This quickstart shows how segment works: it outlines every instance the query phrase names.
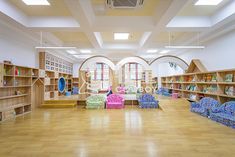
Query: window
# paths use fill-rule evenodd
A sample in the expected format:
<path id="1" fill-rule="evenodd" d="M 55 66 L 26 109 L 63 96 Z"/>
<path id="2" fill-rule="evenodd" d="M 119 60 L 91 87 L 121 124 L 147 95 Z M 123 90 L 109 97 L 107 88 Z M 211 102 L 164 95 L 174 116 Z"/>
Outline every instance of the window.
<path id="1" fill-rule="evenodd" d="M 91 79 L 95 81 L 100 81 L 100 88 L 103 89 L 108 89 L 109 87 L 109 66 L 107 64 L 103 63 L 96 63 L 96 64 L 95 68 L 96 67 L 94 71 L 91 71 Z"/>
<path id="2" fill-rule="evenodd" d="M 137 63 L 128 63 L 124 65 L 125 72 L 124 77 L 125 75 L 125 83 L 129 84 L 134 85 L 137 87 L 141 87 L 141 83 L 142 75 L 143 70 L 141 65 Z"/>

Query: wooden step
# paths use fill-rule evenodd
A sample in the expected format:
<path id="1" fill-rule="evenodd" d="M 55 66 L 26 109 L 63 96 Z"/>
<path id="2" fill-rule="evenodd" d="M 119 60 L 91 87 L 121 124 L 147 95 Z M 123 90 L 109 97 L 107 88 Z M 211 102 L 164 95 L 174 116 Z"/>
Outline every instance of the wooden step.
<path id="1" fill-rule="evenodd" d="M 48 100 L 44 101 L 43 105 L 44 104 L 77 104 L 77 100 Z"/>
<path id="2" fill-rule="evenodd" d="M 61 104 L 63 103 L 55 104 L 56 103 L 51 104 L 47 103 L 48 104 L 42 104 L 41 107 L 44 108 L 72 108 L 76 107 L 76 103 L 65 103 Z"/>

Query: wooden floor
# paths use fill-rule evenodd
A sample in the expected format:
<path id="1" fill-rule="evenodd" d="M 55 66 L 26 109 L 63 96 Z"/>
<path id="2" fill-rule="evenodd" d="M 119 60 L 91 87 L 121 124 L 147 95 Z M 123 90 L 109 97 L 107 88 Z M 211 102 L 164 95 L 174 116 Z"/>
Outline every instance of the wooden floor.
<path id="1" fill-rule="evenodd" d="M 139 109 L 134 105 L 122 110 L 96 110 L 74 109 L 39 109 L 24 117 L 19 117 L 14 121 L 10 121 L 0 124 L 0 157 L 6 157 L 10 156 L 25 157 L 65 157 L 69 156 L 76 157 L 167 157 L 235 157 L 235 130 L 222 125 L 200 116 L 189 111 L 189 104 L 184 100 L 180 99 L 172 101 L 166 98 L 160 98 L 162 110 L 156 109 Z"/>

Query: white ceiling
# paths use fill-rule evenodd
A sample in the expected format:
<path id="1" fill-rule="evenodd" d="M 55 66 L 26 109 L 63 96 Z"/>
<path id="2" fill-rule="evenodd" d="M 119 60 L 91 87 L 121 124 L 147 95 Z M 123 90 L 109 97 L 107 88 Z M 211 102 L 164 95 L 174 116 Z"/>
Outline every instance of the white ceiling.
<path id="1" fill-rule="evenodd" d="M 31 33 L 33 32 L 38 35 L 42 32 L 44 41 L 50 46 L 76 46 L 78 54 L 80 49 L 92 49 L 92 55 L 103 55 L 108 57 L 115 61 L 125 57 L 135 56 L 139 56 L 151 59 L 160 56 L 160 50 L 164 50 L 166 45 L 194 45 L 200 41 L 200 44 L 206 44 L 205 42 L 210 39 L 230 28 L 231 24 L 235 22 L 235 0 L 225 0 L 218 6 L 194 6 L 195 0 L 145 0 L 143 8 L 134 9 L 111 9 L 106 7 L 105 0 L 48 0 L 52 6 L 27 6 L 20 0 L 0 0 L 0 12 L 9 18 L 9 20 L 14 20 L 17 27 L 22 26 Z M 129 32 L 131 38 L 127 41 L 117 41 L 113 40 L 113 32 Z M 174 55 L 178 55 L 184 51 L 175 49 L 170 51 L 169 54 Z M 155 54 L 146 54 L 147 49 L 158 49 L 159 51 Z M 75 62 L 80 60 L 84 60 L 84 58 L 79 59 L 69 56 Z M 68 55 L 66 51 L 58 51 L 64 55 Z"/>

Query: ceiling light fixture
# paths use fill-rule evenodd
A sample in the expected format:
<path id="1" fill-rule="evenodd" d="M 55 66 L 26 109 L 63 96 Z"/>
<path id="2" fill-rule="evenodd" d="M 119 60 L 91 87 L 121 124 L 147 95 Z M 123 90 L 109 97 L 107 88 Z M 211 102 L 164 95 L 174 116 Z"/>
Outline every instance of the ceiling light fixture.
<path id="1" fill-rule="evenodd" d="M 114 33 L 114 40 L 128 40 L 129 38 L 129 33 Z"/>
<path id="2" fill-rule="evenodd" d="M 65 49 L 69 50 L 72 49 L 76 49 L 76 47 L 72 47 L 62 46 L 43 46 L 43 32 L 40 32 L 40 46 L 36 46 L 35 49 Z"/>
<path id="3" fill-rule="evenodd" d="M 155 53 L 159 51 L 156 49 L 150 49 L 146 51 L 148 52 L 146 53 Z"/>
<path id="4" fill-rule="evenodd" d="M 21 0 L 27 5 L 49 5 L 51 4 L 47 1 L 49 0 Z"/>
<path id="5" fill-rule="evenodd" d="M 91 55 L 72 55 L 75 57 L 79 59 L 85 59 L 93 56 Z"/>
<path id="6" fill-rule="evenodd" d="M 172 49 L 203 49 L 206 47 L 204 46 L 165 46 L 165 48 Z"/>
<path id="7" fill-rule="evenodd" d="M 76 49 L 76 47 L 50 47 L 42 46 L 38 46 L 34 48 L 37 49 Z"/>
<path id="8" fill-rule="evenodd" d="M 74 54 L 78 54 L 76 51 L 72 50 L 67 50 L 67 53 L 74 55 Z"/>
<path id="9" fill-rule="evenodd" d="M 91 53 L 91 50 L 85 49 L 81 49 L 80 52 L 84 54 L 88 54 Z"/>
<path id="10" fill-rule="evenodd" d="M 217 5 L 223 1 L 224 0 L 199 0 L 193 5 Z"/>
<path id="11" fill-rule="evenodd" d="M 172 35 L 171 37 L 171 32 L 169 32 L 169 35 L 168 39 L 169 37 L 168 41 L 169 39 L 168 43 L 170 43 L 166 46 L 164 47 L 167 49 L 203 49 L 206 47 L 204 46 L 200 46 L 199 43 L 199 35 L 197 32 L 197 40 L 196 38 L 197 42 L 197 45 L 171 45 L 171 41 Z"/>
<path id="12" fill-rule="evenodd" d="M 158 53 L 163 54 L 165 54 L 171 51 L 169 50 L 163 50 Z"/>

